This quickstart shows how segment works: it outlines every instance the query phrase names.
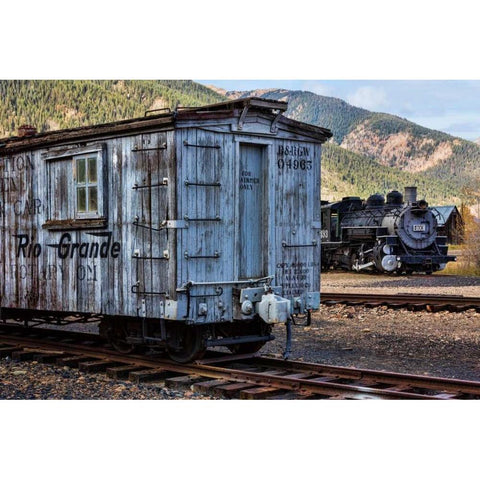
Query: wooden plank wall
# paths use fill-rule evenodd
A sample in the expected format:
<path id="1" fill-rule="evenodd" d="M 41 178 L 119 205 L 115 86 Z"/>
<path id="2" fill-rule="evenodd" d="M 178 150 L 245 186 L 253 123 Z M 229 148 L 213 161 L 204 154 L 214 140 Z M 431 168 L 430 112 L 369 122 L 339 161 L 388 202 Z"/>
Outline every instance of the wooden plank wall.
<path id="1" fill-rule="evenodd" d="M 267 274 L 276 274 L 276 285 L 283 285 L 286 297 L 294 297 L 302 290 L 319 291 L 320 231 L 316 226 L 320 221 L 320 145 L 285 128 L 272 136 L 269 121 L 253 116 L 246 121 L 243 132 L 231 132 L 231 125 L 213 126 L 208 129 L 193 125 L 168 131 L 109 138 L 99 142 L 104 144 L 104 213 L 108 220 L 107 227 L 61 231 L 43 228 L 45 220 L 72 216 L 74 197 L 66 199 L 73 188 L 71 174 L 73 167 L 61 167 L 66 160 L 45 163 L 43 150 L 31 151 L 0 160 L 1 187 L 0 192 L 0 251 L 3 273 L 0 286 L 2 307 L 77 311 L 136 316 L 145 299 L 146 316 L 158 317 L 164 297 L 160 295 L 131 294 L 133 285 L 141 292 L 167 292 L 172 299 L 178 298 L 176 289 L 189 282 L 217 282 L 239 280 L 238 224 L 240 173 L 238 160 L 240 143 L 260 144 L 265 149 L 264 170 L 267 179 L 264 222 Z M 222 296 L 212 296 L 216 291 L 214 287 L 200 287 L 193 289 L 191 318 L 201 321 L 219 321 L 232 318 L 232 287 L 223 284 Z M 83 258 L 77 253 L 64 259 L 58 258 L 58 242 L 67 231 L 73 243 L 111 242 L 107 258 Z M 187 220 L 188 228 L 160 229 L 164 220 Z M 132 258 L 136 250 L 143 257 L 161 257 L 168 251 L 169 260 L 136 260 Z M 199 303 L 207 303 L 209 316 L 196 318 Z M 184 183 L 220 183 L 220 187 L 188 185 Z M 156 187 L 165 177 L 169 185 Z M 120 244 L 117 254 L 112 249 L 115 242 Z M 152 188 L 133 189 L 135 184 Z M 179 294 L 178 301 L 186 301 L 185 295 Z M 20 250 L 21 242 L 29 244 Z"/>
<path id="2" fill-rule="evenodd" d="M 55 155 L 44 150 L 20 154 L 0 160 L 0 173 L 12 183 L 0 189 L 1 224 L 0 247 L 2 278 L 0 282 L 2 307 L 83 312 L 92 312 L 122 315 L 136 315 L 142 297 L 132 294 L 131 289 L 138 279 L 140 291 L 164 290 L 171 287 L 175 282 L 168 283 L 170 272 L 175 272 L 175 250 L 168 245 L 168 231 L 155 232 L 133 226 L 136 217 L 147 226 L 158 228 L 161 222 L 167 218 L 167 206 L 175 195 L 175 180 L 167 187 L 133 190 L 134 184 L 160 184 L 164 178 L 175 179 L 174 136 L 172 131 L 145 135 L 113 138 L 104 141 L 103 178 L 103 213 L 108 221 L 105 228 L 51 229 L 42 227 L 48 221 L 59 221 L 74 218 L 75 192 L 72 157 L 67 155 L 57 160 L 44 160 Z M 59 242 L 63 235 L 68 235 L 64 248 L 71 248 L 73 244 L 109 243 L 108 254 L 103 257 L 79 255 L 79 248 L 65 259 L 59 258 Z M 139 261 L 131 259 L 136 248 L 145 256 L 162 256 L 164 250 L 173 251 L 169 261 Z M 157 309 L 160 298 L 147 302 L 150 315 Z M 137 148 L 155 149 L 166 143 L 167 149 L 132 152 Z M 29 155 L 29 163 L 17 159 Z M 77 145 L 71 145 L 72 151 L 81 151 Z M 119 244 L 118 250 L 112 250 L 115 241 Z M 88 144 L 81 148 L 88 150 Z"/>

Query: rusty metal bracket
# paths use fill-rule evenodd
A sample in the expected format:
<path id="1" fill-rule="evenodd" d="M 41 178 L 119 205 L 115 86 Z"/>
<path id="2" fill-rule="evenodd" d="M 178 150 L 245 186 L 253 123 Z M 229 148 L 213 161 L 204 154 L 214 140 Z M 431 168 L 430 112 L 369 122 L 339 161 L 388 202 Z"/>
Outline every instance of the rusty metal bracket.
<path id="1" fill-rule="evenodd" d="M 290 320 L 293 323 L 291 324 L 297 327 L 309 327 L 312 323 L 312 312 L 311 308 L 307 308 L 304 314 L 294 313 L 291 315 Z M 320 296 L 319 298 L 318 296 L 319 300 L 320 302 Z"/>
<path id="2" fill-rule="evenodd" d="M 184 220 L 187 221 L 199 221 L 208 222 L 220 222 L 221 220 L 222 219 L 218 216 L 217 216 L 214 218 L 191 218 L 187 215 L 184 215 Z"/>
<path id="3" fill-rule="evenodd" d="M 312 241 L 312 243 L 310 244 L 303 244 L 291 245 L 284 241 L 282 241 L 282 247 L 287 248 L 300 248 L 309 247 L 313 247 L 317 246 L 317 241 Z"/>
<path id="4" fill-rule="evenodd" d="M 186 252 L 185 250 L 184 255 L 185 259 L 207 259 L 218 258 L 220 257 L 220 253 L 217 251 L 215 251 L 213 255 L 190 255 L 187 250 Z"/>
<path id="5" fill-rule="evenodd" d="M 195 182 L 190 182 L 189 180 L 185 180 L 184 184 L 188 187 L 189 186 L 209 187 L 219 187 L 221 186 L 220 182 L 209 183 Z"/>
<path id="6" fill-rule="evenodd" d="M 135 145 L 133 149 L 130 151 L 134 152 L 153 151 L 163 150 L 167 149 L 167 145 L 168 144 L 164 143 L 162 145 L 158 147 L 144 148 L 140 148 Z"/>
<path id="7" fill-rule="evenodd" d="M 204 148 L 208 148 L 219 149 L 221 148 L 220 145 L 208 145 L 190 144 L 186 139 L 183 143 L 183 144 L 185 147 Z"/>

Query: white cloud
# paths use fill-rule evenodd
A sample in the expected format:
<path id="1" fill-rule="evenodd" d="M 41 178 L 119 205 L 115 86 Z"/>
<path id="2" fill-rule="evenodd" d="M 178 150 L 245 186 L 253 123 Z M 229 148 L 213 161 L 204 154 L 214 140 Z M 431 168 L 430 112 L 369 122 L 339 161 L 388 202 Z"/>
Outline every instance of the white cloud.
<path id="1" fill-rule="evenodd" d="M 408 117 L 409 120 L 426 127 L 429 128 L 442 131 L 451 135 L 469 140 L 474 140 L 480 136 L 480 121 L 478 118 L 478 112 L 474 111 L 466 111 L 462 112 L 450 112 L 441 116 L 419 115 L 413 115 Z"/>
<path id="2" fill-rule="evenodd" d="M 353 94 L 347 95 L 347 102 L 355 106 L 370 110 L 377 111 L 388 107 L 389 103 L 385 90 L 382 88 L 370 86 L 361 86 Z"/>

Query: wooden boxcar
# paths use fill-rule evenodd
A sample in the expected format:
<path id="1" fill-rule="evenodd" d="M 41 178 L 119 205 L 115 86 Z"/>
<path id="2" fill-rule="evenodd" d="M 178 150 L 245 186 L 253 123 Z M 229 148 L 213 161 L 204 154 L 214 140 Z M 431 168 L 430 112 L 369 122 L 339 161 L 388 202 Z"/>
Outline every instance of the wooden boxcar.
<path id="1" fill-rule="evenodd" d="M 1 315 L 26 322 L 40 318 L 46 320 L 100 318 L 100 329 L 119 350 L 127 350 L 137 343 L 155 343 L 166 347 L 174 359 L 189 361 L 210 345 L 225 345 L 235 352 L 258 350 L 269 338 L 272 324 L 289 322 L 292 315 L 307 315 L 319 306 L 320 261 L 320 145 L 331 136 L 330 131 L 283 117 L 287 103 L 250 98 L 196 108 L 185 108 L 114 123 L 36 134 L 27 128 L 26 135 L 0 140 L 0 215 Z"/>

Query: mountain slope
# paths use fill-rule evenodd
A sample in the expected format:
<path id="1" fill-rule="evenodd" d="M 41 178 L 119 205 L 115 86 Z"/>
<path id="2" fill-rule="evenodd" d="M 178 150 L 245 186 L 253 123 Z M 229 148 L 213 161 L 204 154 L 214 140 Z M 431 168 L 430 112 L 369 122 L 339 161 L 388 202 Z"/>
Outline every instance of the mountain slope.
<path id="1" fill-rule="evenodd" d="M 403 171 L 387 166 L 379 165 L 376 161 L 359 154 L 352 152 L 334 144 L 328 143 L 323 146 L 322 153 L 322 200 L 337 200 L 344 196 L 356 195 L 365 198 L 374 193 L 380 193 L 385 194 L 394 189 L 403 192 L 405 186 L 417 185 L 419 198 L 425 198 L 429 203 L 438 205 L 454 203 L 460 203 L 460 199 L 454 186 L 449 182 L 431 178 L 421 174 Z"/>
<path id="2" fill-rule="evenodd" d="M 372 112 L 352 106 L 342 100 L 321 96 L 308 92 L 279 90 L 239 92 L 227 92 L 227 97 L 252 96 L 289 100 L 287 115 L 295 119 L 329 128 L 334 134 L 333 141 L 347 150 L 365 156 L 365 165 L 369 165 L 366 159 L 372 160 L 381 166 L 392 167 L 404 172 L 417 173 L 416 181 L 421 183 L 424 179 L 439 184 L 440 181 L 449 187 L 447 191 L 452 194 L 445 200 L 454 201 L 455 197 L 467 201 L 472 200 L 461 193 L 469 188 L 477 191 L 476 185 L 480 182 L 480 145 L 442 132 L 426 128 L 394 115 Z M 356 162 L 358 167 L 357 176 L 363 176 L 360 164 Z M 329 165 L 341 173 L 340 166 Z M 342 162 L 342 168 L 347 168 L 346 164 Z M 363 186 L 371 182 L 364 181 Z M 373 175 L 378 175 L 374 170 Z"/>

